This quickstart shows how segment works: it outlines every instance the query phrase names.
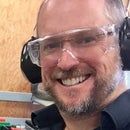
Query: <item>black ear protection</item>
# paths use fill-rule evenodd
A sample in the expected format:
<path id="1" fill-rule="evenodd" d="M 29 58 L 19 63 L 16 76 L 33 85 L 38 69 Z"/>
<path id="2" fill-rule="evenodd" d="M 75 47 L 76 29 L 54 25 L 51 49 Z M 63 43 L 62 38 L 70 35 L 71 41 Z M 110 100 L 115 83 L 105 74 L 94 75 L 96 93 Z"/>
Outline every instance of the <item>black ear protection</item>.
<path id="1" fill-rule="evenodd" d="M 20 62 L 20 66 L 22 71 L 25 76 L 32 84 L 39 83 L 42 81 L 41 76 L 41 68 L 38 66 L 32 63 L 30 58 L 29 55 L 28 51 L 27 50 L 27 46 L 28 42 L 29 42 L 36 39 L 36 38 L 32 36 L 31 39 L 26 42 L 23 47 L 22 50 Z"/>
<path id="2" fill-rule="evenodd" d="M 119 37 L 120 53 L 123 65 L 123 70 L 130 70 L 130 18 L 128 17 L 127 16 L 124 20 L 124 21 L 121 27 L 120 26 Z"/>
<path id="3" fill-rule="evenodd" d="M 119 37 L 120 53 L 123 65 L 123 70 L 130 70 L 130 18 L 126 17 L 124 20 L 124 21 L 120 28 L 119 33 Z M 41 74 L 41 68 L 36 65 L 32 63 L 27 50 L 26 47 L 29 41 L 36 39 L 37 38 L 33 37 L 28 41 L 27 41 L 23 47 L 21 55 L 21 69 L 23 73 L 24 73 L 27 78 L 32 84 L 39 83 L 42 81 Z"/>

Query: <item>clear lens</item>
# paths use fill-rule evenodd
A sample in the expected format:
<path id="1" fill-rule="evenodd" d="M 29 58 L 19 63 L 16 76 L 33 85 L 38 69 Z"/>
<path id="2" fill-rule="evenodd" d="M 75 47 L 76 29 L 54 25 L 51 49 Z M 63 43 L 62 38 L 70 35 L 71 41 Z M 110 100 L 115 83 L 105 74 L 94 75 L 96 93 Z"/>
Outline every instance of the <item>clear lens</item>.
<path id="1" fill-rule="evenodd" d="M 104 44 L 108 35 L 113 35 L 114 32 L 115 34 L 115 30 L 112 28 L 115 26 L 104 26 L 106 27 L 98 28 L 89 28 L 72 30 L 68 31 L 58 34 L 50 36 L 47 36 L 43 38 L 40 38 L 34 41 L 30 42 L 29 41 L 28 48 L 29 54 L 31 59 L 33 63 L 39 65 L 37 66 L 42 66 L 42 64 L 40 64 L 40 62 L 43 63 L 42 60 L 46 57 L 50 57 L 48 58 L 53 59 L 57 60 L 60 58 L 62 51 L 64 47 L 64 44 L 66 41 L 70 43 L 72 48 L 76 51 L 78 55 L 82 52 L 85 53 L 89 51 L 88 48 L 92 47 L 90 46 L 95 46 L 100 44 Z M 91 53 L 91 50 L 90 51 Z"/>
<path id="2" fill-rule="evenodd" d="M 39 66 L 39 62 L 40 54 L 39 56 L 40 53 L 39 52 L 40 48 L 39 50 L 40 46 L 39 41 L 38 43 L 36 39 L 35 41 L 29 42 L 27 47 L 31 61 L 35 64 Z"/>

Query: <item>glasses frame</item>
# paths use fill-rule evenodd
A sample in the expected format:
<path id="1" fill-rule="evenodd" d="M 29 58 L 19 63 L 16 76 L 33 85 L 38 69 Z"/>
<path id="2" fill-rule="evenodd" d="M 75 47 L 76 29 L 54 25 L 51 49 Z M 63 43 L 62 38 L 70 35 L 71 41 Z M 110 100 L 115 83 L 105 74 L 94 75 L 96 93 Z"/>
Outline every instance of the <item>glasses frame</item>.
<path id="1" fill-rule="evenodd" d="M 104 32 L 104 36 L 112 35 L 112 36 L 117 34 L 117 33 L 119 29 L 115 24 L 111 24 L 113 25 L 107 25 L 99 27 L 89 27 L 79 28 L 71 30 L 70 30 L 63 32 L 58 33 L 50 35 L 47 35 L 43 37 L 35 39 L 35 40 L 28 42 L 27 46 L 27 50 L 29 54 L 29 56 L 33 64 L 37 64 L 36 65 L 41 67 L 39 63 L 40 59 L 39 57 L 40 57 L 39 51 L 40 49 L 38 51 L 38 47 L 39 45 L 40 47 L 40 42 L 48 39 L 51 38 L 58 36 L 73 34 L 78 32 L 87 31 L 91 30 L 95 28 L 100 29 Z M 35 45 L 37 44 L 38 46 L 35 46 L 37 50 L 37 51 L 34 52 L 34 50 L 32 50 L 32 47 L 35 43 Z"/>

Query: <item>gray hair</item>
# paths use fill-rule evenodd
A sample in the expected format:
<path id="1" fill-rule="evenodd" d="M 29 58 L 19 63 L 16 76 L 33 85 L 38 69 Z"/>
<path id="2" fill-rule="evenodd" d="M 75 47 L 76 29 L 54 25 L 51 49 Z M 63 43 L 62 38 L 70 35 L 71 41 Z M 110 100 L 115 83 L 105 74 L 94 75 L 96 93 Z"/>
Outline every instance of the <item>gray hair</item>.
<path id="1" fill-rule="evenodd" d="M 105 12 L 108 18 L 109 18 L 112 23 L 119 24 L 119 25 L 123 22 L 125 17 L 126 17 L 127 14 L 125 6 L 123 4 L 122 0 L 105 0 L 106 5 Z"/>
<path id="2" fill-rule="evenodd" d="M 111 21 L 109 22 L 116 24 L 121 25 L 124 20 L 124 19 L 127 15 L 126 9 L 124 5 L 123 4 L 122 0 L 105 0 L 105 7 L 106 7 L 104 12 L 105 12 L 106 17 Z M 41 5 L 39 9 L 38 16 L 37 15 L 37 20 L 38 22 L 38 18 L 40 15 L 40 13 L 42 9 L 44 10 L 46 8 L 47 4 L 49 1 L 50 0 L 44 0 Z M 36 24 L 36 30 L 38 31 L 37 29 L 37 22 Z M 37 31 L 37 35 L 38 33 Z"/>

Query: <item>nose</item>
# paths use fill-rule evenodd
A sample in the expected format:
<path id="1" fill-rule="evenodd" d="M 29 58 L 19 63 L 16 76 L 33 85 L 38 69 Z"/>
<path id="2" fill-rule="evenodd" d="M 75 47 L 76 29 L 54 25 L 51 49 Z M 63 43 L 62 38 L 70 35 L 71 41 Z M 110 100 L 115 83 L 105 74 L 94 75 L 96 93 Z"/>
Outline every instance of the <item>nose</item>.
<path id="1" fill-rule="evenodd" d="M 73 52 L 67 49 L 63 49 L 62 52 L 61 56 L 58 60 L 58 62 L 57 66 L 63 70 L 69 70 L 74 67 L 78 65 L 79 63 L 78 58 L 77 60 L 76 56 L 72 53 Z"/>

